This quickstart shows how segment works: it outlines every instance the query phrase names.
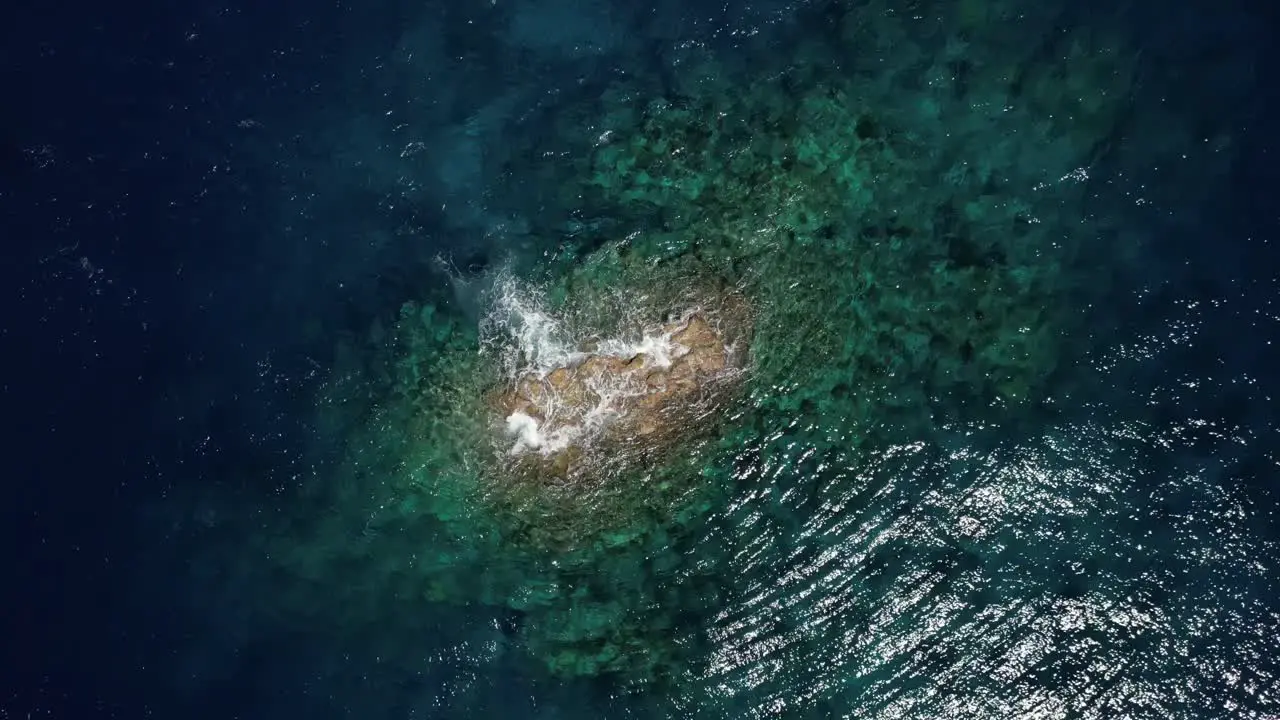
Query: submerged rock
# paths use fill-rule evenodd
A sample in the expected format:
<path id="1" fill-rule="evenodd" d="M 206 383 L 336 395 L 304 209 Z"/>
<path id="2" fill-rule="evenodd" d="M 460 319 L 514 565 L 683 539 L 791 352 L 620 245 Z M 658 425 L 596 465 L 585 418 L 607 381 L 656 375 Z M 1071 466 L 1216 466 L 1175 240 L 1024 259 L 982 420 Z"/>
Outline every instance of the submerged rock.
<path id="1" fill-rule="evenodd" d="M 596 339 L 585 343 L 562 364 L 552 368 L 527 368 L 492 395 L 490 404 L 502 414 L 501 426 L 511 444 L 506 454 L 517 469 L 550 481 L 576 478 L 589 467 L 601 469 L 604 464 L 635 463 L 701 434 L 711 412 L 738 386 L 745 370 L 749 316 L 744 298 L 734 294 L 688 309 L 676 319 L 648 326 L 634 342 Z"/>

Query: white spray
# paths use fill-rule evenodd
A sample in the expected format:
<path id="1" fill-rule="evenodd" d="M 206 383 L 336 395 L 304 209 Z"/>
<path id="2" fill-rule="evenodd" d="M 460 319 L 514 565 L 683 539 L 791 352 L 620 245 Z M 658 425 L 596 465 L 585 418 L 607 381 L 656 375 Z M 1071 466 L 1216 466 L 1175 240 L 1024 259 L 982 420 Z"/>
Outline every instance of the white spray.
<path id="1" fill-rule="evenodd" d="M 574 367 L 590 356 L 580 348 L 587 346 L 586 337 L 580 337 L 560 319 L 547 310 L 545 297 L 536 289 L 518 284 L 509 276 L 495 282 L 492 309 L 481 325 L 481 338 L 486 348 L 497 353 L 507 379 L 514 383 L 523 378 L 543 379 L 556 369 Z M 585 442 L 617 416 L 619 400 L 645 391 L 632 377 L 607 375 L 594 376 L 588 387 L 600 400 L 575 422 L 563 424 L 548 433 L 543 428 L 555 425 L 560 409 L 557 396 L 550 396 L 542 409 L 546 417 L 543 421 L 523 412 L 514 412 L 505 419 L 505 432 L 514 442 L 509 452 L 513 454 L 535 451 L 549 456 L 574 443 Z M 673 342 L 669 332 L 643 334 L 636 340 L 613 338 L 596 340 L 593 354 L 628 359 L 643 355 L 645 363 L 664 369 L 689 349 Z"/>

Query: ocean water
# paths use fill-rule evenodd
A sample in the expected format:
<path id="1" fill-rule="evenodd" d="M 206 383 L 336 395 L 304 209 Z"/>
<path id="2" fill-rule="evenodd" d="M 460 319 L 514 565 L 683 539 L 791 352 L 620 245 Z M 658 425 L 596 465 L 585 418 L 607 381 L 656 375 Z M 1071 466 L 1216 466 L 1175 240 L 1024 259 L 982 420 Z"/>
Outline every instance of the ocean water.
<path id="1" fill-rule="evenodd" d="M 1 718 L 1280 718 L 1280 577 L 1277 246 L 1274 8 L 1238 3 L 1035 4 L 1005 0 L 617 4 L 499 0 L 467 3 L 32 10 L 0 45 L 17 110 L 0 124 L 0 215 L 6 253 L 2 345 L 9 531 Z M 631 403 L 654 391 L 607 373 L 513 410 L 520 388 L 592 361 L 677 375 L 684 322 L 705 318 L 728 360 L 630 426 Z"/>

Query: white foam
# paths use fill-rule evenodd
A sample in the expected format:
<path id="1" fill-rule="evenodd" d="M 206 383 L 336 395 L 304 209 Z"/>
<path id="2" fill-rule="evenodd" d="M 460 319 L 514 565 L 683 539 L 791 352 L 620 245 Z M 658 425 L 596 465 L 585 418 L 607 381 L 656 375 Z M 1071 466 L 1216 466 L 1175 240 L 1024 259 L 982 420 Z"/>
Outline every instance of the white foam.
<path id="1" fill-rule="evenodd" d="M 510 454 L 517 455 L 527 451 L 537 451 L 545 455 L 553 454 L 567 447 L 579 433 L 580 429 L 576 426 L 560 428 L 549 436 L 542 434 L 538 421 L 525 413 L 516 411 L 506 418 L 506 433 L 515 437 L 515 442 L 510 450 Z"/>
<path id="2" fill-rule="evenodd" d="M 507 434 L 515 437 L 515 444 L 510 451 L 514 454 L 527 449 L 538 449 L 544 442 L 538 429 L 538 423 L 533 417 L 521 412 L 515 412 L 506 418 L 506 428 Z"/>
<path id="3" fill-rule="evenodd" d="M 492 310 L 482 324 L 482 338 L 488 346 L 497 346 L 509 374 L 514 375 L 523 370 L 532 370 L 543 376 L 558 367 L 564 367 L 580 361 L 584 355 L 577 348 L 577 344 L 562 322 L 547 312 L 543 298 L 534 289 L 519 287 L 512 278 L 503 278 L 495 286 L 497 292 Z"/>
<path id="4" fill-rule="evenodd" d="M 687 349 L 671 340 L 670 332 L 661 334 L 645 334 L 639 341 L 629 342 L 616 339 L 605 340 L 598 345 L 600 354 L 629 359 L 638 356 L 644 356 L 646 363 L 659 368 L 669 368 L 675 358 L 688 351 Z"/>
<path id="5" fill-rule="evenodd" d="M 515 383 L 530 377 L 544 379 L 555 369 L 575 367 L 590 355 L 580 349 L 587 346 L 588 337 L 579 337 L 566 323 L 549 312 L 545 298 L 536 288 L 520 284 L 509 276 L 496 281 L 492 309 L 481 325 L 482 341 L 489 350 L 497 353 L 509 382 Z M 515 412 L 506 418 L 506 434 L 515 439 L 510 453 L 538 452 L 548 456 L 570 445 L 586 443 L 618 416 L 623 399 L 646 391 L 631 374 L 605 374 L 590 378 L 590 389 L 600 400 L 584 412 L 561 407 L 559 397 L 549 389 L 542 397 L 538 412 L 546 419 L 541 422 L 524 412 Z M 644 334 L 640 337 L 599 339 L 593 336 L 594 354 L 627 359 L 643 356 L 646 365 L 665 369 L 689 349 L 673 341 L 670 332 Z M 564 410 L 577 415 L 576 420 L 557 422 Z M 546 427 L 556 427 L 552 433 L 545 432 Z"/>

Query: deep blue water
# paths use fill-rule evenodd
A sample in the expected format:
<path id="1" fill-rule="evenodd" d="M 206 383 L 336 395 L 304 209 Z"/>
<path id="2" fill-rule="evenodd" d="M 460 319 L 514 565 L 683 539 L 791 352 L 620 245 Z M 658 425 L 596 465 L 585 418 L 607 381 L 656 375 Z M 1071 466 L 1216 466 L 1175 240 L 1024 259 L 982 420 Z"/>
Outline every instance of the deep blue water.
<path id="1" fill-rule="evenodd" d="M 613 79 L 651 74 L 662 89 L 673 47 L 703 45 L 731 68 L 776 65 L 768 38 L 819 35 L 830 18 L 822 3 L 661 3 L 650 7 L 496 2 L 22 8 L 4 25 L 0 61 L 8 109 L 0 119 L 0 350 L 6 497 L 0 718 L 846 717 L 1280 717 L 1280 435 L 1274 400 L 1280 392 L 1280 188 L 1276 35 L 1280 11 L 1266 3 L 1131 3 L 1123 9 L 1049 9 L 1028 47 L 1075 27 L 1103 26 L 1141 59 L 1131 133 L 1114 136 L 1089 172 L 1088 213 L 1119 218 L 1113 241 L 1133 244 L 1137 257 L 1098 256 L 1109 289 L 1078 310 L 1087 323 L 1053 377 L 1062 381 L 1045 413 L 997 433 L 952 424 L 928 447 L 887 452 L 876 477 L 842 495 L 801 457 L 760 462 L 793 463 L 803 499 L 746 472 L 700 547 L 738 581 L 698 609 L 708 647 L 698 682 L 625 694 L 607 678 L 568 681 L 540 675 L 518 658 L 519 633 L 477 606 L 434 608 L 411 639 L 388 617 L 386 638 L 303 632 L 254 612 L 274 586 L 228 565 L 250 557 L 223 522 L 229 507 L 264 526 L 336 449 L 318 441 L 310 404 L 340 337 L 357 336 L 420 292 L 440 254 L 477 271 L 507 253 L 536 259 L 562 241 L 541 231 L 554 194 L 521 171 L 532 159 L 501 148 L 517 131 L 548 138 L 577 119 L 555 111 L 602 95 Z M 1161 164 L 1127 164 L 1141 152 L 1164 142 Z M 762 622 L 756 607 L 787 608 Z M 405 666 L 410 644 L 427 660 Z"/>

